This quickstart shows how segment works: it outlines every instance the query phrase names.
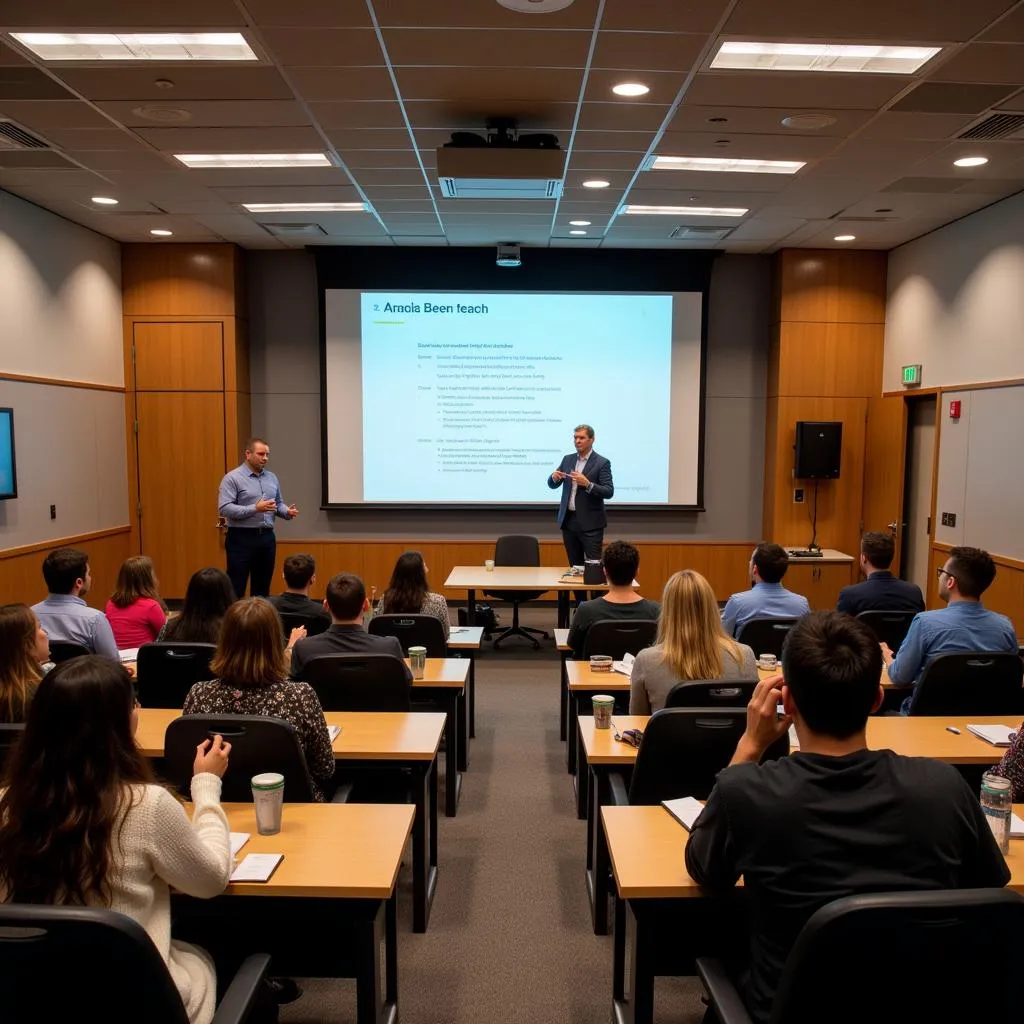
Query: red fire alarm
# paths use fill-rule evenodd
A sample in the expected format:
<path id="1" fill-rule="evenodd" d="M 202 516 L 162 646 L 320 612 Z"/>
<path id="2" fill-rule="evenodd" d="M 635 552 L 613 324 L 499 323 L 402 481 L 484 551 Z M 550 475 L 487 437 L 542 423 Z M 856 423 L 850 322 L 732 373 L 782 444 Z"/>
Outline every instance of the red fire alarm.
<path id="1" fill-rule="evenodd" d="M 961 415 L 961 400 L 951 400 L 949 404 L 949 417 L 954 420 L 958 420 Z"/>

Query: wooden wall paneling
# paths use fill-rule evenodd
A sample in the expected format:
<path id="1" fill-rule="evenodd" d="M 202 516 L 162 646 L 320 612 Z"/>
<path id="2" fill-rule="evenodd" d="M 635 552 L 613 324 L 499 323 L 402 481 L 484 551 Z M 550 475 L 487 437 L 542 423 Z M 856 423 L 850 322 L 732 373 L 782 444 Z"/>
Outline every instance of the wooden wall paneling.
<path id="1" fill-rule="evenodd" d="M 239 465 L 242 460 L 246 441 L 251 435 L 251 396 L 248 392 L 225 391 L 225 417 L 224 428 L 226 452 L 229 466 Z M 314 509 L 300 508 L 300 514 L 310 514 Z M 284 498 L 290 503 L 291 499 L 285 489 Z"/>
<path id="2" fill-rule="evenodd" d="M 902 523 L 903 512 L 907 417 L 907 407 L 903 396 L 883 397 L 879 395 L 868 399 L 865 444 L 862 518 L 864 531 L 885 531 L 891 522 Z M 896 538 L 897 545 L 894 565 L 899 567 L 903 528 L 899 525 Z"/>
<path id="3" fill-rule="evenodd" d="M 219 391 L 224 389 L 224 324 L 220 320 L 204 322 L 136 322 L 134 326 L 135 388 L 141 391 Z"/>
<path id="4" fill-rule="evenodd" d="M 793 453 L 779 446 L 780 421 L 779 416 L 779 397 L 768 397 L 766 404 L 766 445 L 762 507 L 762 539 L 776 536 L 776 502 L 779 488 L 785 482 L 785 493 L 789 493 L 789 483 L 792 479 Z M 780 449 L 782 453 L 782 460 L 780 464 Z"/>
<path id="5" fill-rule="evenodd" d="M 866 397 L 880 394 L 884 340 L 884 324 L 796 322 L 782 322 L 779 326 L 779 363 L 777 393 L 781 396 L 830 396 Z"/>
<path id="6" fill-rule="evenodd" d="M 138 481 L 138 465 L 136 427 L 137 414 L 135 384 L 134 349 L 134 323 L 130 318 L 124 317 L 122 326 L 125 391 L 125 430 L 130 538 L 131 551 L 136 554 L 141 553 L 141 542 L 137 509 Z"/>
<path id="7" fill-rule="evenodd" d="M 783 582 L 787 588 L 806 597 L 813 610 L 827 610 L 835 608 L 840 589 L 854 582 L 853 575 L 856 570 L 856 564 L 831 564 L 813 565 L 802 563 L 789 565 Z"/>
<path id="8" fill-rule="evenodd" d="M 241 319 L 232 317 L 224 319 L 224 390 L 250 392 L 250 360 L 249 356 L 247 322 Z"/>
<path id="9" fill-rule="evenodd" d="M 1019 641 L 1024 640 L 1024 562 L 991 553 L 997 569 L 996 578 L 981 599 L 985 607 L 1009 617 L 1013 623 Z M 938 597 L 937 571 L 948 558 L 953 546 L 941 543 L 933 543 L 931 550 L 931 573 L 926 601 L 929 610 L 943 607 L 943 603 Z"/>
<path id="10" fill-rule="evenodd" d="M 228 243 L 206 244 L 140 244 L 122 245 L 122 273 L 123 313 L 127 316 L 202 316 L 225 317 L 235 316 L 244 310 L 242 295 L 242 265 L 238 247 Z"/>
<path id="11" fill-rule="evenodd" d="M 887 254 L 883 252 L 868 251 L 802 250 L 784 250 L 780 253 L 777 271 L 780 287 L 779 320 L 827 323 L 885 323 Z"/>
<path id="12" fill-rule="evenodd" d="M 316 564 L 316 579 L 311 590 L 311 597 L 319 600 L 323 599 L 327 583 L 333 574 L 327 559 L 327 546 L 322 543 L 285 540 L 278 537 L 275 571 L 271 586 L 271 594 L 282 593 L 286 586 L 282 574 L 285 559 L 294 554 L 304 553 L 312 556 Z"/>

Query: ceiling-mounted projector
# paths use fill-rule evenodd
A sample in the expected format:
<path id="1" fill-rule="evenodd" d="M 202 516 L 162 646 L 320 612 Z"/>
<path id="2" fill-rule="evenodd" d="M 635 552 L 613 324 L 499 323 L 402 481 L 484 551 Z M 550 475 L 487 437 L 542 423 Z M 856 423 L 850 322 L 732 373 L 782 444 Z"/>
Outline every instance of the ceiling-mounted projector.
<path id="1" fill-rule="evenodd" d="M 449 142 L 436 150 L 439 183 L 444 197 L 454 199 L 515 199 L 542 200 L 559 198 L 563 186 L 565 157 L 555 135 L 546 133 L 518 133 L 514 119 L 491 119 L 486 135 L 463 131 L 453 133 Z"/>

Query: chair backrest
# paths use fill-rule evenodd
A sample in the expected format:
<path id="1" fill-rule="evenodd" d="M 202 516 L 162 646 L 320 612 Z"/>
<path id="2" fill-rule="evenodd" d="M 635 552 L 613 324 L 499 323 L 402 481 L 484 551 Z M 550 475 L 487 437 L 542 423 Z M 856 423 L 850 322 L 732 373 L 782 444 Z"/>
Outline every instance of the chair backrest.
<path id="1" fill-rule="evenodd" d="M 422 614 L 388 613 L 375 615 L 370 621 L 368 632 L 374 635 L 398 637 L 406 656 L 410 646 L 422 646 L 426 648 L 427 657 L 447 657 L 447 645 L 442 624 L 436 617 Z"/>
<path id="2" fill-rule="evenodd" d="M 50 655 L 50 660 L 56 664 L 81 656 L 89 655 L 93 653 L 89 648 L 82 644 L 70 641 L 50 641 L 49 645 Z"/>
<path id="3" fill-rule="evenodd" d="M 216 649 L 215 644 L 199 643 L 158 642 L 146 644 L 139 648 L 137 659 L 137 695 L 142 706 L 148 708 L 163 708 L 178 709 L 182 708 L 189 691 L 195 683 L 211 679 L 210 664 Z"/>
<path id="4" fill-rule="evenodd" d="M 189 794 L 197 745 L 218 732 L 232 745 L 228 769 L 223 779 L 221 799 L 225 802 L 252 802 L 251 780 L 254 775 L 270 772 L 280 772 L 285 778 L 284 800 L 292 802 L 313 802 L 315 798 L 304 752 L 295 726 L 283 719 L 261 716 L 226 714 L 199 714 L 179 717 L 170 722 L 165 733 L 164 757 L 166 776 L 184 796 Z"/>
<path id="5" fill-rule="evenodd" d="M 877 609 L 860 612 L 856 617 L 871 627 L 879 641 L 886 643 L 893 652 L 897 651 L 905 638 L 911 622 L 917 613 L 912 611 L 890 611 Z"/>
<path id="6" fill-rule="evenodd" d="M 951 715 L 1015 715 L 1024 713 L 1024 665 L 1015 653 L 966 652 L 939 655 L 926 666 L 914 691 L 909 714 L 922 716 Z"/>
<path id="7" fill-rule="evenodd" d="M 4 1006 L 1 1018 L 10 1024 L 65 1020 L 144 1021 L 148 1024 L 188 1024 L 188 1017 L 176 987 L 161 956 L 142 926 L 133 919 L 107 909 L 3 903 L 0 907 L 0 984 Z"/>
<path id="8" fill-rule="evenodd" d="M 746 710 L 741 708 L 674 708 L 657 711 L 648 721 L 637 756 L 629 791 L 630 805 L 654 805 L 664 800 L 685 796 L 706 799 L 714 785 L 716 774 L 727 766 L 746 727 Z M 789 753 L 788 736 L 784 736 L 765 752 L 763 761 L 785 756 Z"/>
<path id="9" fill-rule="evenodd" d="M 539 542 L 536 537 L 527 535 L 504 535 L 496 539 L 494 560 L 496 566 L 540 566 L 540 553 Z"/>
<path id="10" fill-rule="evenodd" d="M 657 633 L 657 622 L 653 620 L 628 620 L 602 619 L 593 623 L 587 632 L 583 648 L 582 657 L 586 659 L 593 655 L 608 655 L 619 661 L 627 652 L 635 655 L 645 648 L 653 644 Z"/>
<path id="11" fill-rule="evenodd" d="M 666 700 L 665 708 L 745 708 L 750 701 L 757 683 L 753 681 L 732 681 L 725 683 L 720 680 L 699 680 L 678 683 L 670 690 Z"/>
<path id="12" fill-rule="evenodd" d="M 406 676 L 403 662 L 393 656 L 384 654 L 337 654 L 317 657 L 308 662 L 303 669 L 303 679 L 315 690 L 324 711 L 410 711 L 410 684 Z"/>
<path id="13" fill-rule="evenodd" d="M 736 639 L 741 643 L 750 646 L 756 658 L 764 654 L 771 654 L 781 658 L 784 641 L 793 625 L 799 620 L 795 618 L 765 618 L 754 618 L 745 623 Z"/>
<path id="14" fill-rule="evenodd" d="M 857 1022 L 937 1022 L 1020 1019 L 1019 969 L 1024 955 L 1024 898 L 1004 888 L 853 895 L 830 903 L 815 912 L 803 927 L 787 959 L 770 1015 L 771 1024 L 853 1024 Z M 900 950 L 900 956 L 878 956 L 882 949 Z"/>
<path id="15" fill-rule="evenodd" d="M 314 636 L 325 632 L 331 624 L 331 620 L 323 615 L 309 615 L 292 612 L 279 612 L 284 631 L 286 641 L 292 629 L 303 627 L 307 630 L 307 636 Z"/>
<path id="16" fill-rule="evenodd" d="M 25 723 L 0 723 L 0 779 L 5 773 L 7 760 L 11 749 L 24 732 Z"/>

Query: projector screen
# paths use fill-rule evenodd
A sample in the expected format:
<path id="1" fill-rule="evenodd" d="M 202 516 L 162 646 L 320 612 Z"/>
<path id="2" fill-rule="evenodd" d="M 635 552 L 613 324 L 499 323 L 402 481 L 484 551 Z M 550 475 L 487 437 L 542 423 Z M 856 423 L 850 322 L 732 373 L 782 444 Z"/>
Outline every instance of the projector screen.
<path id="1" fill-rule="evenodd" d="M 559 500 L 545 482 L 565 454 L 573 450 L 573 428 L 584 422 L 595 428 L 594 449 L 612 461 L 616 506 L 699 508 L 703 399 L 702 294 L 698 292 L 646 294 L 328 290 L 324 290 L 323 414 L 325 506 L 538 506 Z"/>

